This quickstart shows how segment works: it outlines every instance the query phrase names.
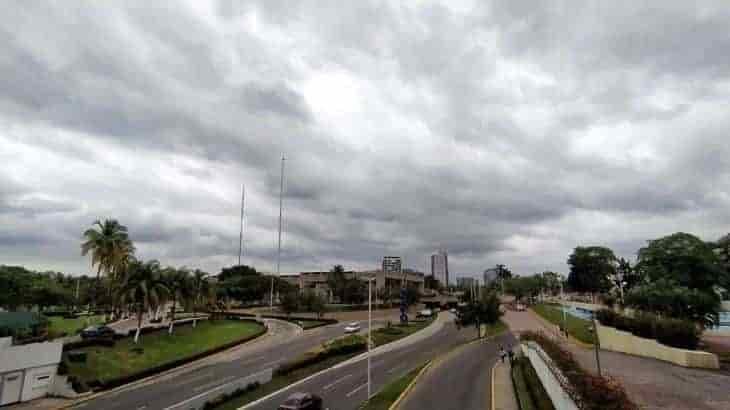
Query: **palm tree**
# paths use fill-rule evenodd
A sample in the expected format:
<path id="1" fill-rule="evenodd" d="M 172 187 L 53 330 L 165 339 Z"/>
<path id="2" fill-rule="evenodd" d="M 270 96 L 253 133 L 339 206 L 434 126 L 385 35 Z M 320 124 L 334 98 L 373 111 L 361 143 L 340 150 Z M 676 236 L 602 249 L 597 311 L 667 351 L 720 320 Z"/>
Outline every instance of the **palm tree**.
<path id="1" fill-rule="evenodd" d="M 91 266 L 97 268 L 96 285 L 98 290 L 102 272 L 109 276 L 112 282 L 118 281 L 116 277 L 128 262 L 134 254 L 135 249 L 131 241 L 128 236 L 127 228 L 114 219 L 107 219 L 103 221 L 97 220 L 92 224 L 92 228 L 86 230 L 83 235 L 85 240 L 81 245 L 82 257 L 91 253 Z"/>
<path id="2" fill-rule="evenodd" d="M 192 291 L 193 295 L 191 304 L 192 308 L 192 312 L 194 317 L 193 322 L 193 327 L 197 326 L 195 317 L 196 309 L 199 306 L 205 305 L 209 295 L 211 292 L 211 285 L 207 278 L 208 274 L 206 272 L 196 269 L 193 273 L 191 280 Z"/>
<path id="3" fill-rule="evenodd" d="M 165 295 L 169 292 L 160 274 L 160 269 L 159 262 L 154 260 L 149 262 L 133 261 L 129 266 L 128 274 L 120 292 L 122 303 L 130 304 L 135 310 L 137 317 L 137 328 L 134 340 L 135 344 L 138 343 L 142 322 L 144 312 L 151 308 L 157 308 Z"/>
<path id="4" fill-rule="evenodd" d="M 169 295 L 172 301 L 172 305 L 170 313 L 170 323 L 168 333 L 172 334 L 173 330 L 177 305 L 178 301 L 184 304 L 190 300 L 193 296 L 192 279 L 191 281 L 190 272 L 186 268 L 176 269 L 170 268 L 166 273 L 164 279 L 169 292 Z"/>

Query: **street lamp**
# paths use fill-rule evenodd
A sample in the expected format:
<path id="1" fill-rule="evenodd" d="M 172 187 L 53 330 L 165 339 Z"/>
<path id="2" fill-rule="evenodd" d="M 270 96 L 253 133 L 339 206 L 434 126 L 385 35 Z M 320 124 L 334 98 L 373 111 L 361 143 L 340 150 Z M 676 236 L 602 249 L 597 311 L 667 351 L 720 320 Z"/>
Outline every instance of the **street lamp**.
<path id="1" fill-rule="evenodd" d="M 369 400 L 371 397 L 371 355 L 370 355 L 372 340 L 371 334 L 372 330 L 372 281 L 376 278 L 372 277 L 368 277 L 368 332 L 367 355 L 367 399 Z"/>

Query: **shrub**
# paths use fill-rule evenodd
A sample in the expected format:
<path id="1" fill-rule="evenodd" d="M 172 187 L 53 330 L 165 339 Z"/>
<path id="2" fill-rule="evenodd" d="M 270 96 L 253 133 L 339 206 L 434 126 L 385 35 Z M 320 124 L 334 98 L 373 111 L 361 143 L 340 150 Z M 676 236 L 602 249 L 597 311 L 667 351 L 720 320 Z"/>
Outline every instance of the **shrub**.
<path id="1" fill-rule="evenodd" d="M 578 363 L 570 352 L 564 350 L 554 341 L 539 333 L 527 331 L 521 334 L 521 340 L 532 340 L 539 344 L 542 348 L 566 377 L 570 383 L 572 390 L 568 392 L 574 400 L 578 403 L 580 408 L 587 410 L 639 410 L 638 406 L 631 401 L 622 386 L 612 379 L 593 375 L 584 370 Z"/>
<path id="2" fill-rule="evenodd" d="M 640 312 L 633 317 L 624 316 L 609 310 L 605 309 L 597 312 L 596 316 L 599 322 L 605 326 L 609 326 L 621 330 L 629 332 L 639 337 L 650 339 L 655 339 L 659 342 L 667 346 L 693 350 L 697 348 L 700 338 L 700 332 L 694 323 L 686 320 L 668 318 L 664 318 L 650 313 Z"/>
<path id="3" fill-rule="evenodd" d="M 85 363 L 87 359 L 87 352 L 83 351 L 71 351 L 67 353 L 67 357 L 70 362 L 79 363 Z"/>
<path id="4" fill-rule="evenodd" d="M 700 333 L 695 325 L 691 322 L 676 319 L 666 318 L 656 322 L 656 338 L 659 343 L 679 348 L 694 350 L 699 345 Z"/>
<path id="5" fill-rule="evenodd" d="M 529 395 L 535 408 L 539 410 L 555 410 L 551 400 L 547 394 L 534 368 L 525 356 L 515 359 L 513 366 L 521 367 L 521 371 Z"/>
<path id="6" fill-rule="evenodd" d="M 227 394 L 223 394 L 211 400 L 204 403 L 202 410 L 212 410 L 217 408 L 224 403 L 251 391 L 256 390 L 260 385 L 257 381 L 249 384 L 243 388 L 239 388 Z"/>
<path id="7" fill-rule="evenodd" d="M 360 352 L 366 349 L 366 342 L 363 337 L 356 335 L 352 335 L 346 337 L 337 339 L 329 343 L 324 344 L 322 350 L 318 352 L 308 352 L 298 358 L 280 365 L 275 371 L 275 375 L 285 375 L 297 370 L 323 361 L 329 358 L 337 356 Z"/>

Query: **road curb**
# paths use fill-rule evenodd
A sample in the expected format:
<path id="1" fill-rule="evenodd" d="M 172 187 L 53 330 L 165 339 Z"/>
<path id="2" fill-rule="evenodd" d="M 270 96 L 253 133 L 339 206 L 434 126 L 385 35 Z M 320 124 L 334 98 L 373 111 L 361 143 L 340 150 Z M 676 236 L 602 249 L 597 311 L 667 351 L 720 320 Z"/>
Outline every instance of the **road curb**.
<path id="1" fill-rule="evenodd" d="M 495 362 L 491 370 L 491 410 L 495 410 L 496 405 L 495 402 L 495 370 L 499 362 Z"/>
<path id="2" fill-rule="evenodd" d="M 69 409 L 92 400 L 116 393 L 125 389 L 138 387 L 172 374 L 178 371 L 184 370 L 195 367 L 201 361 L 208 359 L 215 355 L 223 353 L 229 350 L 240 348 L 251 343 L 258 341 L 269 335 L 269 327 L 266 325 L 266 331 L 260 335 L 254 338 L 233 346 L 228 349 L 203 357 L 199 359 L 151 376 L 118 386 L 112 389 L 90 394 L 90 395 L 78 398 L 69 403 L 63 405 L 57 408 L 57 410 Z"/>
<path id="3" fill-rule="evenodd" d="M 404 399 L 410 392 L 421 377 L 431 366 L 434 361 L 435 360 L 431 360 L 423 367 L 408 385 L 401 393 L 398 397 L 395 402 L 392 403 L 388 410 L 396 410 L 401 403 Z"/>

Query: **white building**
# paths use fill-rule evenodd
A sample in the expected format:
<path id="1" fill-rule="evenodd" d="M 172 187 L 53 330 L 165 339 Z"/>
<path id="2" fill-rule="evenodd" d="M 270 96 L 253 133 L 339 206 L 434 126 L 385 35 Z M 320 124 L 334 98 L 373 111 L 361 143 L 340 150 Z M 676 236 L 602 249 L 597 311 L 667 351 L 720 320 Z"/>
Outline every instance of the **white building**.
<path id="1" fill-rule="evenodd" d="M 58 365 L 61 360 L 63 345 L 57 342 L 35 343 L 26 345 L 12 346 L 12 337 L 0 338 L 0 405 L 22 402 L 46 396 L 53 389 Z"/>
<path id="2" fill-rule="evenodd" d="M 431 275 L 436 279 L 444 286 L 448 286 L 449 284 L 448 253 L 444 250 L 439 250 L 437 253 L 431 256 Z"/>

